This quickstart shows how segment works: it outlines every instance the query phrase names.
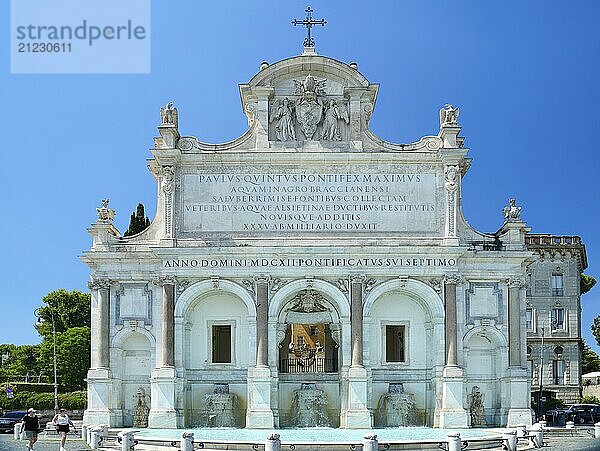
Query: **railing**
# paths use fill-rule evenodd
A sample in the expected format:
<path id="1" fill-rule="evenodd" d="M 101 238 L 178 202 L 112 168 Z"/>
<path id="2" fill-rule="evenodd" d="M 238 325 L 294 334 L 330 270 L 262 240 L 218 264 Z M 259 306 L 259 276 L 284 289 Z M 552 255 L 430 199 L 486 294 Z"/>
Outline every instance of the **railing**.
<path id="1" fill-rule="evenodd" d="M 282 373 L 333 373 L 338 371 L 337 359 L 329 359 L 317 357 L 299 357 L 297 358 L 281 359 L 279 363 L 279 371 Z"/>
<path id="2" fill-rule="evenodd" d="M 529 234 L 525 236 L 525 240 L 526 244 L 531 245 L 568 245 L 568 246 L 581 244 L 581 238 L 578 236 L 557 236 L 545 234 Z"/>
<path id="3" fill-rule="evenodd" d="M 469 249 L 472 250 L 495 251 L 499 251 L 504 250 L 505 247 L 501 241 L 469 241 Z"/>

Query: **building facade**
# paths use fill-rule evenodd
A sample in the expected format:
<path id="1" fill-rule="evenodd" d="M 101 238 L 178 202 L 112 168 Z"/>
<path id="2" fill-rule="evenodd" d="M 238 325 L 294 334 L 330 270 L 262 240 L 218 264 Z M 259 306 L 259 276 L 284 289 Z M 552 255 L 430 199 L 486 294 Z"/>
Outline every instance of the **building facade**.
<path id="1" fill-rule="evenodd" d="M 149 427 L 235 426 L 257 428 L 325 425 L 350 429 L 414 424 L 441 427 L 530 424 L 532 419 L 527 348 L 526 299 L 527 269 L 538 257 L 527 240 L 529 231 L 514 200 L 504 209 L 504 223 L 497 233 L 485 234 L 472 229 L 462 217 L 461 182 L 470 165 L 458 122 L 458 109 L 448 105 L 440 111 L 440 131 L 408 144 L 390 143 L 374 135 L 368 128 L 379 88 L 360 73 L 357 66 L 318 55 L 309 47 L 299 56 L 260 66 L 260 71 L 239 90 L 249 129 L 243 136 L 223 144 L 209 144 L 179 133 L 178 110 L 170 104 L 161 110 L 161 123 L 148 166 L 157 183 L 157 214 L 149 228 L 135 236 L 123 238 L 112 223 L 114 215 L 106 200 L 98 210 L 99 220 L 88 229 L 94 244 L 81 258 L 91 268 L 92 312 L 92 360 L 88 378 L 88 407 L 84 417 L 87 424 L 137 425 L 146 406 Z"/>
<path id="2" fill-rule="evenodd" d="M 532 378 L 532 397 L 536 406 L 541 393 L 540 408 L 552 398 L 568 403 L 577 403 L 581 395 L 581 353 L 582 349 L 581 326 L 580 276 L 587 267 L 587 259 L 584 245 L 579 236 L 557 236 L 546 234 L 527 234 L 526 239 L 527 248 L 535 253 L 536 259 L 527 270 L 526 306 L 527 354 L 529 373 Z"/>

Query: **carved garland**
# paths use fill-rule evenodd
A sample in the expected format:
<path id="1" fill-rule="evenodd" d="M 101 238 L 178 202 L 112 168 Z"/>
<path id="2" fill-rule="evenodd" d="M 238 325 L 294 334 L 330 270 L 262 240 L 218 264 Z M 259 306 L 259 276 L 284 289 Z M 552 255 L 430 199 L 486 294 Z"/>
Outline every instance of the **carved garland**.
<path id="1" fill-rule="evenodd" d="M 165 195 L 165 238 L 173 238 L 173 204 L 174 182 L 174 170 L 173 166 L 164 166 L 162 169 L 162 174 L 161 188 Z"/>
<path id="2" fill-rule="evenodd" d="M 459 165 L 446 165 L 445 170 L 445 186 L 447 193 L 447 203 L 448 207 L 447 218 L 447 235 L 451 237 L 456 237 L 456 194 L 458 183 Z"/>

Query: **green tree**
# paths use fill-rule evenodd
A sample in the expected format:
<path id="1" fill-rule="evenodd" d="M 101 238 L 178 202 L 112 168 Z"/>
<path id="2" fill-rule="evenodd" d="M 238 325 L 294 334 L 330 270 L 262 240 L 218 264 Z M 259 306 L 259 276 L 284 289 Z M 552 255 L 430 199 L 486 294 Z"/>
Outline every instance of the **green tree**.
<path id="1" fill-rule="evenodd" d="M 40 351 L 40 345 L 22 345 L 18 346 L 10 344 L 2 344 L 0 347 L 0 359 L 2 355 L 8 356 L 0 368 L 0 382 L 13 382 L 19 380 L 23 381 L 23 377 L 28 374 L 32 380 L 40 373 L 40 368 L 38 364 L 38 359 Z"/>
<path id="2" fill-rule="evenodd" d="M 85 378 L 90 365 L 90 327 L 72 327 L 65 331 L 57 334 L 56 338 L 58 382 L 65 389 L 70 391 L 85 388 Z M 39 357 L 39 364 L 45 374 L 53 374 L 53 340 L 47 339 L 42 342 Z"/>
<path id="3" fill-rule="evenodd" d="M 130 236 L 137 234 L 141 232 L 150 226 L 150 222 L 149 218 L 145 216 L 144 205 L 140 203 L 137 205 L 136 212 L 131 213 L 129 226 L 127 230 L 124 234 L 125 237 Z"/>
<path id="4" fill-rule="evenodd" d="M 584 342 L 582 353 L 582 370 L 583 374 L 593 372 L 600 371 L 600 356 L 595 352 Z"/>
<path id="5" fill-rule="evenodd" d="M 597 397 L 593 395 L 587 395 L 587 396 L 580 398 L 580 403 L 585 404 L 600 404 L 600 399 Z"/>
<path id="6" fill-rule="evenodd" d="M 590 291 L 596 283 L 597 282 L 595 278 L 591 276 L 581 273 L 580 282 L 580 294 L 584 294 Z"/>
<path id="7" fill-rule="evenodd" d="M 63 289 L 59 289 L 50 293 L 43 298 L 43 302 L 47 305 L 40 307 L 38 312 L 40 320 L 35 326 L 40 336 L 47 340 L 52 340 L 52 319 L 54 319 L 55 327 L 57 333 L 61 333 L 72 327 L 90 327 L 90 294 L 81 292 L 76 290 L 69 292 Z"/>
<path id="8" fill-rule="evenodd" d="M 598 317 L 595 317 L 593 323 L 591 327 L 592 332 L 596 340 L 596 342 L 600 347 L 600 316 L 596 316 Z"/>

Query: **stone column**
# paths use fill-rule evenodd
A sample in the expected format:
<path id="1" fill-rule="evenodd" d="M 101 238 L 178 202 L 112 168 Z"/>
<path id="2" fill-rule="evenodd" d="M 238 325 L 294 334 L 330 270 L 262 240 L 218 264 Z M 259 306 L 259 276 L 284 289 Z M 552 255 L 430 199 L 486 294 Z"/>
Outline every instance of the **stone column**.
<path id="1" fill-rule="evenodd" d="M 363 283 L 364 277 L 356 276 L 351 278 L 350 284 L 351 316 L 351 326 L 352 348 L 351 366 L 356 367 L 363 367 L 363 303 L 362 299 L 363 289 Z"/>
<path id="2" fill-rule="evenodd" d="M 521 327 L 521 290 L 526 284 L 526 279 L 523 277 L 514 277 L 508 280 L 508 342 L 509 346 L 508 353 L 509 361 L 508 376 L 509 396 L 507 397 L 508 405 L 508 411 L 507 426 L 511 427 L 521 424 L 531 425 L 532 420 L 531 410 L 529 404 L 529 378 L 526 368 L 522 367 L 523 359 L 522 347 L 524 347 L 526 342 L 526 337 Z"/>
<path id="3" fill-rule="evenodd" d="M 174 283 L 165 283 L 162 287 L 162 340 L 161 359 L 160 366 L 165 367 L 174 367 Z"/>
<path id="4" fill-rule="evenodd" d="M 350 281 L 350 299 L 351 309 L 350 313 L 351 327 L 351 365 L 348 371 L 347 385 L 342 388 L 342 395 L 346 400 L 343 404 L 346 409 L 342 409 L 340 421 L 341 427 L 359 429 L 372 427 L 372 417 L 367 407 L 368 403 L 368 392 L 367 388 L 368 376 L 367 371 L 363 365 L 363 286 L 364 276 L 351 276 Z"/>
<path id="5" fill-rule="evenodd" d="M 254 284 L 250 284 L 255 295 L 256 309 L 256 367 L 248 367 L 247 386 L 246 428 L 273 428 L 275 424 L 273 412 L 271 408 L 271 392 L 272 378 L 268 360 L 268 338 L 269 278 L 265 276 L 254 277 Z"/>
<path id="6" fill-rule="evenodd" d="M 109 295 L 110 281 L 106 279 L 99 279 L 88 283 L 88 287 L 95 292 L 93 294 L 95 301 L 91 307 L 95 314 L 92 315 L 93 320 L 91 324 L 92 333 L 92 337 L 95 337 L 95 346 L 92 346 L 91 364 L 91 368 L 109 368 L 110 364 L 109 353 L 110 325 L 110 302 Z"/>
<path id="7" fill-rule="evenodd" d="M 467 413 L 463 406 L 464 388 L 464 370 L 458 365 L 457 354 L 457 313 L 456 309 L 457 293 L 457 285 L 462 282 L 462 276 L 455 274 L 445 275 L 444 282 L 445 326 L 445 366 L 443 371 L 441 391 L 442 398 L 441 407 L 439 411 L 439 427 L 446 428 L 462 428 L 467 427 L 468 423 Z"/>
<path id="8" fill-rule="evenodd" d="M 110 338 L 110 300 L 109 281 L 104 281 L 105 285 L 98 290 L 98 307 L 99 314 L 98 321 L 99 325 L 98 334 L 98 368 L 110 368 L 109 342 Z"/>
<path id="9" fill-rule="evenodd" d="M 176 405 L 176 393 L 183 387 L 178 387 L 176 373 L 174 365 L 174 311 L 175 279 L 172 275 L 161 276 L 154 281 L 155 285 L 162 287 L 161 347 L 157 352 L 159 356 L 157 367 L 153 369 L 151 380 L 151 408 L 149 414 L 149 428 L 176 428 L 181 426 L 182 418 L 181 406 Z"/>
<path id="10" fill-rule="evenodd" d="M 521 288 L 525 286 L 526 282 L 524 278 L 516 277 L 508 280 L 508 311 L 509 333 L 509 366 L 521 367 L 521 348 L 522 344 L 521 337 L 521 301 L 520 292 Z"/>
<path id="11" fill-rule="evenodd" d="M 115 382 L 112 378 L 110 368 L 110 281 L 106 279 L 96 279 L 87 284 L 92 291 L 91 321 L 91 361 L 87 376 L 88 393 L 94 393 L 96 396 L 89 397 L 87 408 L 84 414 L 84 422 L 88 424 L 109 424 L 114 426 L 119 420 L 117 415 L 111 407 L 114 400 L 112 396 L 112 388 Z"/>
<path id="12" fill-rule="evenodd" d="M 456 300 L 456 292 L 457 284 L 460 280 L 460 276 L 456 275 L 450 275 L 445 277 L 444 291 L 445 309 L 445 364 L 451 366 L 457 366 L 457 323 Z"/>
<path id="13" fill-rule="evenodd" d="M 268 302 L 269 304 L 268 295 L 269 292 L 268 277 L 257 277 L 255 281 L 257 318 L 256 319 L 257 348 L 256 361 L 256 367 L 268 367 Z"/>

